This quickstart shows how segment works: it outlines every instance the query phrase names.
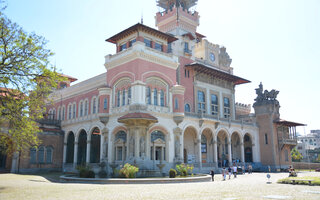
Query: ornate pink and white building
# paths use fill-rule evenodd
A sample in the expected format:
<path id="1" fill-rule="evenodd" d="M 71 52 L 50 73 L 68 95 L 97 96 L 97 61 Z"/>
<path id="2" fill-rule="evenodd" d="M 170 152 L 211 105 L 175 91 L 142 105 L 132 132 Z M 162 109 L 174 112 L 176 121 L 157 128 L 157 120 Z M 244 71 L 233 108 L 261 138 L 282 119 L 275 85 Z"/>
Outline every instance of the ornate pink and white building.
<path id="1" fill-rule="evenodd" d="M 158 5 L 163 11 L 155 15 L 157 30 L 140 23 L 134 25 L 105 40 L 115 45 L 116 53 L 104 56 L 106 72 L 79 83 L 69 86 L 75 78 L 69 77 L 69 81 L 61 83 L 61 88 L 50 95 L 53 102 L 47 109 L 52 119 L 61 121 L 61 128 L 64 132 L 63 147 L 63 162 L 62 167 L 64 171 L 73 171 L 78 164 L 86 163 L 96 167 L 98 163 L 106 162 L 110 172 L 111 167 L 117 167 L 126 163 L 133 163 L 139 166 L 141 173 L 158 170 L 164 166 L 163 170 L 167 171 L 182 162 L 195 165 L 195 171 L 205 171 L 235 163 L 239 164 L 252 163 L 254 167 L 262 169 L 268 165 L 277 168 L 291 164 L 290 150 L 296 143 L 294 131 L 286 131 L 300 124 L 289 124 L 279 120 L 279 102 L 270 96 L 257 92 L 258 97 L 254 106 L 256 113 L 250 114 L 251 106 L 235 103 L 235 86 L 251 82 L 233 74 L 232 61 L 225 48 L 207 41 L 204 36 L 196 31 L 199 24 L 199 13 L 191 10 L 198 0 L 157 0 Z M 282 133 L 282 139 L 278 136 Z"/>

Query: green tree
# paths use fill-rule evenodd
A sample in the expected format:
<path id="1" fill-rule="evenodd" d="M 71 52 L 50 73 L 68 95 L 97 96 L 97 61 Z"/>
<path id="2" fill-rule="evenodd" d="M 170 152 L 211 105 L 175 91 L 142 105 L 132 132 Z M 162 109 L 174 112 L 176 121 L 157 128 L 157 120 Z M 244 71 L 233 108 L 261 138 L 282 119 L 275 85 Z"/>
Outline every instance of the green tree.
<path id="1" fill-rule="evenodd" d="M 300 162 L 303 157 L 300 153 L 296 148 L 293 148 L 291 151 L 291 156 L 293 161 L 298 162 Z"/>
<path id="2" fill-rule="evenodd" d="M 32 146 L 37 146 L 40 142 L 37 136 L 39 129 L 36 120 L 41 119 L 45 110 L 45 100 L 48 96 L 53 88 L 57 87 L 57 82 L 61 79 L 52 66 L 49 65 L 49 57 L 53 55 L 51 51 L 45 48 L 46 42 L 44 38 L 33 33 L 27 33 L 18 25 L 7 18 L 1 10 L 0 13 L 0 128 L 0 145 L 6 149 L 7 153 L 11 153 L 28 149 Z"/>

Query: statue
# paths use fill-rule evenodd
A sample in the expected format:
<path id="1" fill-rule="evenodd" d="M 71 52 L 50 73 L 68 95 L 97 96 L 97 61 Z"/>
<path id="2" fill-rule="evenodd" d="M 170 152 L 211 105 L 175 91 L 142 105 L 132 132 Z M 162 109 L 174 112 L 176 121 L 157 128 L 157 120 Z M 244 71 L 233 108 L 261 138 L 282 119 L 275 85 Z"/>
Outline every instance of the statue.
<path id="1" fill-rule="evenodd" d="M 226 48 L 225 47 L 221 47 L 220 49 L 219 58 L 219 66 L 224 67 L 230 67 L 232 60 L 226 51 Z"/>
<path id="2" fill-rule="evenodd" d="M 279 104 L 279 103 L 276 98 L 279 93 L 279 91 L 274 90 L 274 89 L 269 92 L 268 90 L 264 90 L 263 92 L 263 86 L 261 82 L 260 83 L 259 88 L 254 89 L 256 90 L 257 97 L 253 100 L 255 100 L 255 102 L 253 106 L 264 104 L 275 103 L 275 104 Z"/>

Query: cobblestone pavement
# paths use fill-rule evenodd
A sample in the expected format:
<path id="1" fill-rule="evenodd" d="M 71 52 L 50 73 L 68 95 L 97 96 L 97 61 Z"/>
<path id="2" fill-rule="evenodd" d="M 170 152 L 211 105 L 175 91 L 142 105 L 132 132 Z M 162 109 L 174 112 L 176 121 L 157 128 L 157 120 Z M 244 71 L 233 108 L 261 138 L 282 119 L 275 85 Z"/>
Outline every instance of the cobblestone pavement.
<path id="1" fill-rule="evenodd" d="M 271 173 L 271 184 L 267 184 L 266 173 L 256 173 L 252 174 L 239 175 L 237 178 L 232 178 L 223 182 L 220 174 L 215 176 L 215 182 L 187 183 L 155 184 L 89 184 L 53 183 L 40 176 L 26 175 L 0 174 L 0 200 L 17 199 L 39 199 L 43 200 L 50 199 L 66 199 L 70 200 L 97 199 L 123 199 L 128 200 L 132 199 L 136 200 L 141 199 L 227 199 L 311 199 L 320 199 L 320 186 L 295 185 L 279 184 L 275 183 L 278 179 L 287 177 L 288 173 Z M 320 173 L 312 172 L 302 172 L 297 176 L 320 176 Z"/>

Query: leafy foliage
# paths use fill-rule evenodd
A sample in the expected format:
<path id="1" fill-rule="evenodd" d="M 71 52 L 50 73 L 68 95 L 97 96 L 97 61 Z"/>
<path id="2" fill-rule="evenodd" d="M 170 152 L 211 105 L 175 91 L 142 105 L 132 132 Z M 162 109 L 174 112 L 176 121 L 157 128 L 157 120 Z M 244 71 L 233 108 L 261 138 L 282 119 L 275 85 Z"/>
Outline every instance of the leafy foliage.
<path id="1" fill-rule="evenodd" d="M 174 169 L 170 169 L 169 172 L 169 178 L 175 178 L 177 174 L 177 171 Z"/>
<path id="2" fill-rule="evenodd" d="M 300 153 L 296 148 L 293 148 L 291 151 L 291 156 L 293 161 L 298 162 L 300 162 L 303 157 Z"/>
<path id="3" fill-rule="evenodd" d="M 95 178 L 95 174 L 91 169 L 89 166 L 79 165 L 78 164 L 77 169 L 79 173 L 79 177 L 82 178 Z"/>
<path id="4" fill-rule="evenodd" d="M 176 168 L 180 175 L 183 176 L 187 176 L 189 173 L 189 175 L 193 175 L 193 171 L 194 167 L 193 165 L 187 165 L 183 163 L 182 164 L 176 165 Z"/>
<path id="5" fill-rule="evenodd" d="M 40 142 L 37 136 L 39 129 L 37 125 L 36 120 L 43 118 L 43 114 L 45 111 L 45 100 L 53 89 L 57 87 L 57 82 L 63 79 L 55 71 L 53 67 L 49 67 L 49 57 L 53 55 L 51 51 L 45 48 L 46 42 L 44 38 L 33 33 L 28 34 L 20 27 L 9 19 L 0 11 L 0 127 L 2 127 L 0 131 L 0 146 L 5 147 L 8 154 L 18 151 L 26 150 L 33 146 L 37 146 Z"/>
<path id="6" fill-rule="evenodd" d="M 120 169 L 119 173 L 126 178 L 135 178 L 136 173 L 139 171 L 139 168 L 135 166 L 131 165 L 128 163 L 126 163 L 122 169 Z"/>

